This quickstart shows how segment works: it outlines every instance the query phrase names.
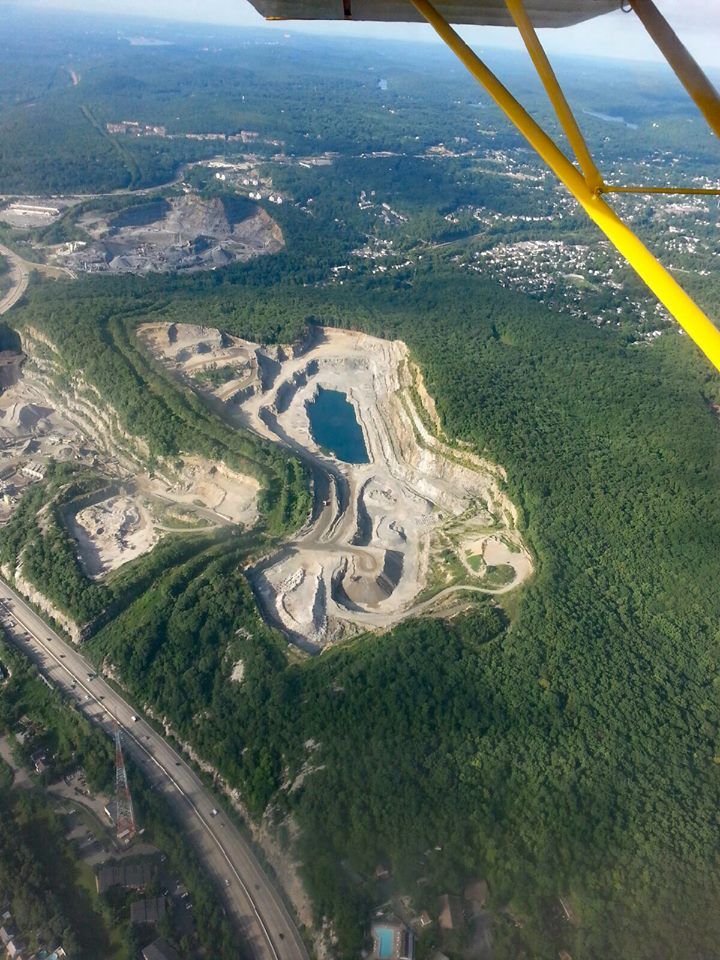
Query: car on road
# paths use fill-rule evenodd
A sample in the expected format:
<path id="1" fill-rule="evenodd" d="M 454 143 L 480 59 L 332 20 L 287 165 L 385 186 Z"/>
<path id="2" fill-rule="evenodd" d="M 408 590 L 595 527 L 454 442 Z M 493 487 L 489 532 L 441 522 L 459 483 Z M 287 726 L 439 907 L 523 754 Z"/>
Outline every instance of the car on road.
<path id="1" fill-rule="evenodd" d="M 138 717 L 137 715 L 133 714 L 130 718 L 132 722 L 137 722 L 139 718 Z"/>
<path id="2" fill-rule="evenodd" d="M 218 813 L 218 812 L 217 808 L 212 808 L 211 812 L 211 816 L 215 817 Z"/>

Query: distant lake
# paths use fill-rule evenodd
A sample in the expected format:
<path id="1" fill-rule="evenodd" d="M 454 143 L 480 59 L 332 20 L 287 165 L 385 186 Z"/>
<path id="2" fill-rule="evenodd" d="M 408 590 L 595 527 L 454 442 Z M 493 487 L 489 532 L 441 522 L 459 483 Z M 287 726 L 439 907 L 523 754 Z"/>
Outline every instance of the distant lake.
<path id="1" fill-rule="evenodd" d="M 631 129 L 637 130 L 638 128 L 637 124 L 631 123 L 621 116 L 610 115 L 600 112 L 587 109 L 584 109 L 583 113 L 608 122 L 621 124 Z"/>
<path id="2" fill-rule="evenodd" d="M 339 459 L 348 463 L 368 463 L 369 461 L 362 430 L 357 420 L 354 408 L 343 392 L 319 388 L 315 399 L 307 405 L 307 409 L 312 435 L 318 445 L 334 454 Z"/>

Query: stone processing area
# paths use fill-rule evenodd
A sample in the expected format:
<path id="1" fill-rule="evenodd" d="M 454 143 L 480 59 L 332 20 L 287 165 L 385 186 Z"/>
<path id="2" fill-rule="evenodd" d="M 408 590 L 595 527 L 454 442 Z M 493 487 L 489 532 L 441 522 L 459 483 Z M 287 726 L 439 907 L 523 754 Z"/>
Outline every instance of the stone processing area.
<path id="1" fill-rule="evenodd" d="M 315 329 L 310 342 L 292 347 L 263 347 L 205 327 L 160 323 L 140 326 L 140 341 L 179 378 L 195 387 L 226 420 L 291 449 L 310 469 L 314 482 L 314 513 L 296 537 L 247 572 L 266 618 L 302 648 L 312 653 L 343 637 L 363 630 L 385 628 L 415 613 L 430 611 L 462 591 L 498 594 L 515 588 L 532 573 L 532 561 L 516 527 L 516 509 L 501 489 L 502 469 L 442 439 L 432 402 L 404 344 L 334 329 Z M 368 462 L 347 463 L 315 441 L 308 413 L 323 390 L 342 393 L 352 406 L 364 439 Z"/>
<path id="2" fill-rule="evenodd" d="M 49 260 L 75 272 L 102 272 L 139 274 L 213 269 L 260 255 L 278 252 L 285 245 L 280 227 L 264 209 L 242 198 L 203 198 L 188 192 L 176 197 L 151 199 L 115 212 L 92 209 L 81 214 L 75 224 L 88 240 L 75 240 L 45 249 Z"/>

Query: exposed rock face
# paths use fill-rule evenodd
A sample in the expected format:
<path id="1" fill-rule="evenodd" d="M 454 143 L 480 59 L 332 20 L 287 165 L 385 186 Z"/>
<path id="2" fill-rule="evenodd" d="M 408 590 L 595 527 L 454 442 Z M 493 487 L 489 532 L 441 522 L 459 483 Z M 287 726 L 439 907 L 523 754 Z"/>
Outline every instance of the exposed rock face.
<path id="1" fill-rule="evenodd" d="M 87 576 L 98 579 L 151 549 L 160 537 L 150 513 L 140 498 L 125 492 L 118 494 L 106 490 L 90 498 L 88 502 L 79 504 L 79 510 L 66 512 L 65 523 L 78 545 L 78 555 Z"/>
<path id="2" fill-rule="evenodd" d="M 14 573 L 14 587 L 32 603 L 59 624 L 74 643 L 79 643 L 82 638 L 82 628 L 69 617 L 63 613 L 28 581 L 24 578 L 21 565 Z"/>
<path id="3" fill-rule="evenodd" d="M 11 350 L 0 351 L 0 393 L 7 388 L 12 386 L 19 381 L 22 365 L 25 359 L 25 355 L 19 352 Z"/>
<path id="4" fill-rule="evenodd" d="M 245 203 L 241 219 L 236 219 L 221 198 L 205 199 L 190 193 L 164 201 L 149 202 L 133 216 L 133 207 L 116 215 L 87 212 L 77 224 L 92 237 L 91 242 L 65 245 L 53 252 L 57 260 L 74 271 L 128 273 L 170 272 L 212 269 L 282 249 L 284 242 L 280 227 L 262 207 Z"/>
<path id="5" fill-rule="evenodd" d="M 87 576 L 98 577 L 149 550 L 165 532 L 180 529 L 208 529 L 221 524 L 238 523 L 249 526 L 257 521 L 258 480 L 199 457 L 188 455 L 168 461 L 154 459 L 151 474 L 148 469 L 149 449 L 143 440 L 125 430 L 117 413 L 83 377 L 82 372 L 68 371 L 56 346 L 42 331 L 29 327 L 23 329 L 23 348 L 28 356 L 19 380 L 0 395 L 0 461 L 6 481 L 6 495 L 0 506 L 0 522 L 10 518 L 26 486 L 41 479 L 43 466 L 50 459 L 86 465 L 109 481 L 110 486 L 81 504 L 73 503 L 61 518 L 75 542 Z M 18 589 L 61 624 L 73 640 L 81 639 L 81 628 L 60 612 L 23 577 L 21 562 L 18 570 L 5 570 L 5 575 L 14 579 Z M 26 472 L 34 464 L 41 469 L 35 474 Z M 121 497 L 112 492 L 109 487 L 125 491 Z M 174 507 L 178 515 L 172 517 L 169 508 Z"/>

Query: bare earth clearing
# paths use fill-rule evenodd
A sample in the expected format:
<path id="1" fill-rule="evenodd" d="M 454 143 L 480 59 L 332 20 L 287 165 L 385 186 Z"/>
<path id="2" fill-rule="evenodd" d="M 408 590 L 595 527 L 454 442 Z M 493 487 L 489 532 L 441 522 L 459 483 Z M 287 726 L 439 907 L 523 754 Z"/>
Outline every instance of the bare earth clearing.
<path id="1" fill-rule="evenodd" d="M 248 573 L 265 616 L 305 650 L 315 651 L 336 639 L 369 628 L 385 628 L 461 590 L 500 594 L 517 586 L 532 573 L 532 561 L 515 526 L 516 510 L 500 487 L 502 469 L 463 450 L 444 444 L 427 426 L 435 411 L 428 397 L 421 412 L 416 407 L 417 398 L 428 396 L 403 342 L 388 342 L 362 334 L 330 329 L 319 331 L 311 344 L 290 348 L 266 348 L 208 328 L 176 324 L 145 324 L 138 332 L 143 343 L 181 378 L 194 382 L 226 419 L 292 449 L 313 471 L 315 502 L 313 515 L 298 536 Z M 344 392 L 354 409 L 365 439 L 369 464 L 346 464 L 318 447 L 311 433 L 307 409 L 320 388 Z"/>
<path id="2" fill-rule="evenodd" d="M 49 459 L 85 465 L 108 480 L 107 487 L 79 503 L 73 503 L 63 510 L 64 522 L 77 543 L 79 559 L 88 577 L 99 578 L 150 550 L 164 533 L 198 531 L 224 524 L 253 525 L 257 519 L 258 481 L 196 456 L 188 456 L 173 464 L 159 463 L 152 475 L 147 472 L 147 453 L 141 440 L 124 433 L 116 416 L 78 372 L 69 382 L 53 344 L 39 332 L 30 328 L 23 331 L 23 348 L 28 358 L 0 396 L 0 523 L 9 519 L 26 487 L 42 478 Z"/>
<path id="3" fill-rule="evenodd" d="M 68 519 L 69 528 L 77 542 L 85 570 L 88 576 L 96 578 L 120 566 L 128 560 L 141 555 L 151 549 L 157 541 L 158 533 L 151 514 L 139 499 L 125 495 L 111 497 L 84 507 Z"/>
<path id="4" fill-rule="evenodd" d="M 282 249 L 284 243 L 281 229 L 264 209 L 249 205 L 249 215 L 236 222 L 229 217 L 221 199 L 204 199 L 189 193 L 166 201 L 156 200 L 140 208 L 132 208 L 113 214 L 91 211 L 82 214 L 77 221 L 78 227 L 91 237 L 90 241 L 74 241 L 49 249 L 53 260 L 75 271 L 143 274 L 151 272 L 168 272 L 212 269 Z"/>

